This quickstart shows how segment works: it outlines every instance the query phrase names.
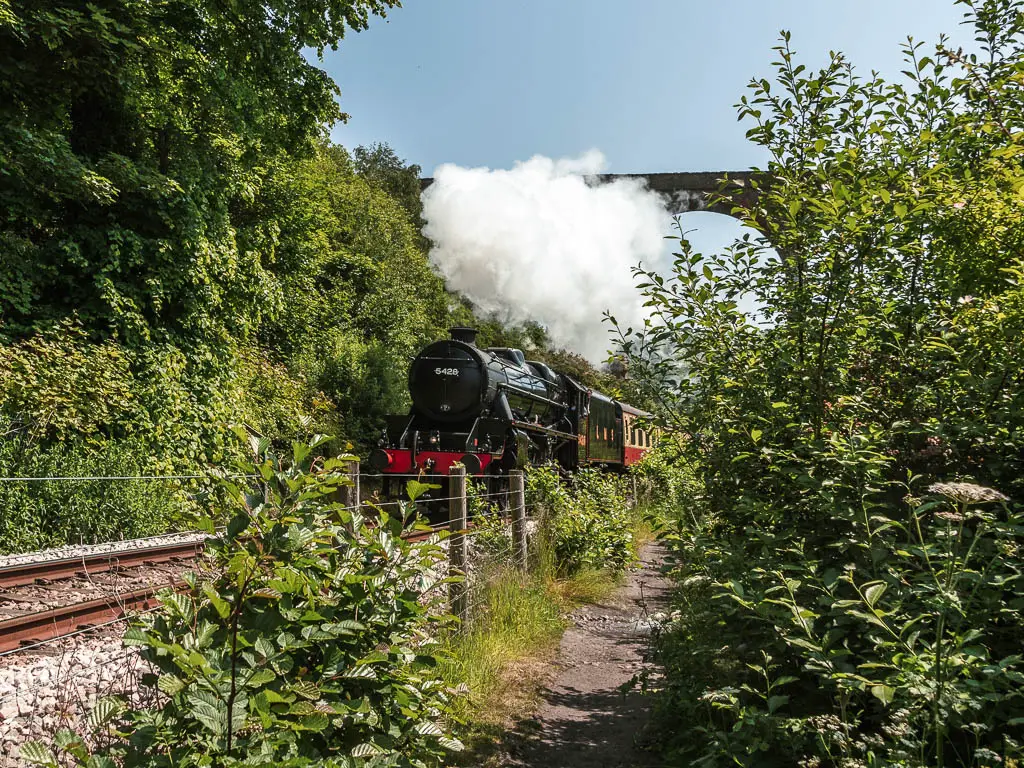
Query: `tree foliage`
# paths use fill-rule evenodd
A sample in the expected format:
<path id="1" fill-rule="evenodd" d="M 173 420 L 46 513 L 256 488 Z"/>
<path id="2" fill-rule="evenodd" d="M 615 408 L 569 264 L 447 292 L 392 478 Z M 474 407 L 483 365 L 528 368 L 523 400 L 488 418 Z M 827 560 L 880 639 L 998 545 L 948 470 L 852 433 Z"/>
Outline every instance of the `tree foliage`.
<path id="1" fill-rule="evenodd" d="M 340 117 L 333 82 L 303 56 L 302 49 L 335 46 L 347 28 L 364 29 L 370 14 L 385 12 L 392 0 L 296 0 L 228 6 L 207 2 L 147 3 L 116 1 L 87 5 L 10 3 L 0 28 L 0 158 L 0 202 L 4 209 L 1 317 L 7 335 L 20 335 L 77 311 L 91 331 L 117 334 L 128 343 L 182 335 L 190 341 L 214 339 L 258 321 L 265 306 L 260 296 L 271 253 L 240 247 L 237 240 L 264 234 L 273 223 L 247 218 L 240 209 L 258 193 L 269 165 L 285 153 L 304 153 L 325 127 Z"/>
<path id="2" fill-rule="evenodd" d="M 231 451 L 227 427 L 238 422 L 281 443 L 319 430 L 364 445 L 376 440 L 385 416 L 408 408 L 405 373 L 409 356 L 456 324 L 476 324 L 471 308 L 451 298 L 429 265 L 420 229 L 419 170 L 381 143 L 348 151 L 327 141 L 328 128 L 340 117 L 337 86 L 306 55 L 332 46 L 396 4 L 395 0 L 295 0 L 226 6 L 204 0 L 36 4 L 19 1 L 0 4 L 0 311 L 0 414 L 24 450 L 4 453 L 0 473 L 19 477 L 73 460 L 103 476 L 103 456 L 121 455 L 120 442 L 138 452 L 137 473 L 188 473 L 225 460 Z M 41 494 L 20 488 L 10 496 L 13 520 L 46 520 Z M 60 543 L 34 523 L 0 549 Z M 102 503 L 93 486 L 82 486 L 74 510 Z M 146 529 L 133 504 L 122 510 L 130 530 Z M 95 528 L 72 518 L 53 532 Z"/>
<path id="3" fill-rule="evenodd" d="M 1024 5 L 1016 0 L 962 2 L 978 36 L 976 54 L 907 41 L 903 81 L 860 76 L 840 53 L 816 73 L 799 64 L 784 33 L 772 79 L 756 79 L 738 107 L 751 139 L 768 150 L 771 160 L 756 179 L 757 201 L 736 213 L 760 232 L 721 254 L 696 254 L 683 239 L 671 276 L 645 274 L 643 289 L 655 313 L 649 326 L 624 332 L 632 373 L 641 374 L 663 417 L 686 435 L 685 450 L 703 485 L 691 518 L 671 535 L 688 558 L 682 574 L 687 615 L 662 646 L 670 677 L 668 711 L 688 724 L 674 743 L 684 764 L 805 765 L 988 765 L 1020 759 L 1023 740 L 1019 614 L 1023 598 L 1017 559 L 1024 472 L 1024 297 L 1022 282 L 1024 104 L 1018 82 L 1024 62 Z M 758 307 L 753 317 L 740 310 L 741 303 Z"/>
<path id="4" fill-rule="evenodd" d="M 387 144 L 375 143 L 368 147 L 359 146 L 353 152 L 356 169 L 360 176 L 384 190 L 404 207 L 417 224 L 422 224 L 421 218 L 422 206 L 420 197 L 421 189 L 420 173 L 422 169 L 417 165 L 407 165 Z"/>
<path id="5" fill-rule="evenodd" d="M 102 476 L 102 459 L 130 440 L 141 474 L 194 469 L 223 462 L 231 451 L 226 427 L 238 422 L 282 442 L 315 429 L 362 441 L 379 429 L 382 415 L 406 407 L 403 371 L 407 356 L 449 324 L 449 297 L 427 262 L 418 227 L 418 171 L 382 144 L 349 152 L 325 140 L 330 124 L 340 118 L 336 85 L 306 55 L 337 44 L 348 29 L 357 31 L 398 3 L 391 0 L 299 0 L 226 6 L 201 0 L 150 4 L 118 1 L 87 5 L 5 2 L 0 8 L 0 336 L 0 386 L 10 431 L 33 450 L 5 454 L 2 473 L 18 477 L 73 456 Z M 26 546 L 34 534 L 0 546 Z M 24 507 L 22 518 L 37 516 L 37 508 Z"/>

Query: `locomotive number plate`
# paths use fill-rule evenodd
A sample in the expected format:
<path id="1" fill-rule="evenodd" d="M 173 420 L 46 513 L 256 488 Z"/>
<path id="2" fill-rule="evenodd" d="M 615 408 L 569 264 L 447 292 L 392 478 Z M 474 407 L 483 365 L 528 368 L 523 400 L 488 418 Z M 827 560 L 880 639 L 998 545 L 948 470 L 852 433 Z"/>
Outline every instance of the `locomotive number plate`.
<path id="1" fill-rule="evenodd" d="M 460 372 L 458 368 L 443 368 L 439 367 L 434 369 L 435 375 L 439 375 L 450 376 L 458 377 Z"/>

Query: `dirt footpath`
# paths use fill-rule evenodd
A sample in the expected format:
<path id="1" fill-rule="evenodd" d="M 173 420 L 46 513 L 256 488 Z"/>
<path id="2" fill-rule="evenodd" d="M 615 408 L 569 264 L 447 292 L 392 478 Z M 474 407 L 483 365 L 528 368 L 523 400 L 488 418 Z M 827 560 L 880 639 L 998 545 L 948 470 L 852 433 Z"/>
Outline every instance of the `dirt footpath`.
<path id="1" fill-rule="evenodd" d="M 523 721 L 507 741 L 504 765 L 519 768 L 649 768 L 660 764 L 655 757 L 641 748 L 650 701 L 633 690 L 625 695 L 618 689 L 644 666 L 643 656 L 650 630 L 649 615 L 665 609 L 669 583 L 657 570 L 665 552 L 652 544 L 641 553 L 642 568 L 629 574 L 627 582 L 602 603 L 582 607 L 572 614 L 573 625 L 563 635 L 552 681 L 542 694 L 543 703 L 534 717 Z"/>

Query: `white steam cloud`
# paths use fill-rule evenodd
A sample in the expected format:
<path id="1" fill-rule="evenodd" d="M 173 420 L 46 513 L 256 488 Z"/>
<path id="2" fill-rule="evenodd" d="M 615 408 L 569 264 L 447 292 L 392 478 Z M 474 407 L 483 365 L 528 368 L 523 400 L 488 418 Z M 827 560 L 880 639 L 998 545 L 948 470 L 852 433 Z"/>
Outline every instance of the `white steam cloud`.
<path id="1" fill-rule="evenodd" d="M 479 308 L 516 324 L 532 320 L 545 326 L 554 341 L 599 363 L 609 348 L 609 328 L 601 318 L 608 309 L 621 324 L 639 325 L 646 315 L 630 269 L 640 263 L 656 269 L 666 253 L 664 237 L 672 221 L 659 196 L 635 178 L 602 185 L 590 178 L 604 169 L 603 154 L 593 150 L 576 159 L 553 160 L 539 155 L 506 171 L 445 165 L 436 169 L 433 182 L 422 195 L 426 235 L 434 244 L 429 257 L 451 288 L 464 294 Z"/>

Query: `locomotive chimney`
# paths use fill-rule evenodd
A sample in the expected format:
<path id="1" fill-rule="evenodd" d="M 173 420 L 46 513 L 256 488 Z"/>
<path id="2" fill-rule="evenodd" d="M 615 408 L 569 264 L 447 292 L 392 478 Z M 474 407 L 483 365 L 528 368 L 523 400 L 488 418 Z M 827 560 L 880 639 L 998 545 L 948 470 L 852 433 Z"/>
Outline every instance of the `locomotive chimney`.
<path id="1" fill-rule="evenodd" d="M 452 340 L 453 340 L 473 345 L 475 345 L 477 334 L 478 333 L 477 329 L 468 327 L 455 327 L 450 329 L 450 333 Z"/>

